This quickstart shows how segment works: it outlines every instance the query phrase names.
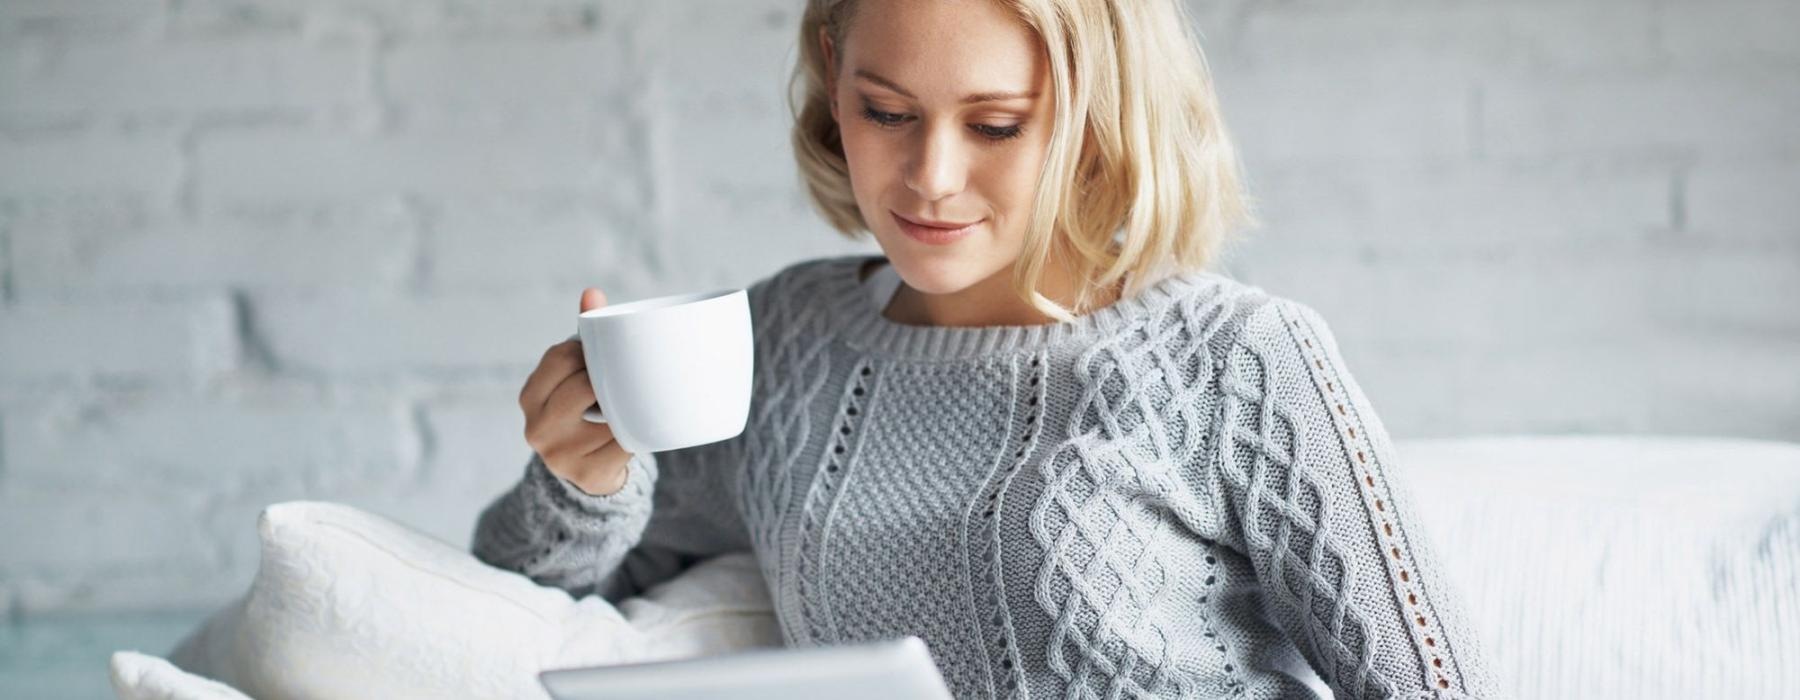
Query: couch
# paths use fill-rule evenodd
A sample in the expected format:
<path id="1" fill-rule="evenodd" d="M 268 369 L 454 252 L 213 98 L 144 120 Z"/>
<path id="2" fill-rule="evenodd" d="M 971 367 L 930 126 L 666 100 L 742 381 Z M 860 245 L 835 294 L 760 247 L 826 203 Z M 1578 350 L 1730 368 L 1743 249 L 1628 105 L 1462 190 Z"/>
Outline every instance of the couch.
<path id="1" fill-rule="evenodd" d="M 1736 439 L 1634 436 L 1500 436 L 1396 441 L 1400 464 L 1427 527 L 1511 696 L 1522 698 L 1800 698 L 1792 685 L 1800 670 L 1800 444 Z M 777 628 L 753 562 L 742 554 L 710 561 L 650 593 L 615 606 L 536 585 L 522 576 L 492 569 L 455 548 L 377 516 L 337 504 L 296 502 L 269 506 L 258 522 L 264 557 L 250 592 L 212 615 L 166 656 L 123 649 L 111 657 L 111 683 L 122 698 L 443 697 L 543 697 L 534 673 L 545 668 L 696 656 L 778 644 Z"/>

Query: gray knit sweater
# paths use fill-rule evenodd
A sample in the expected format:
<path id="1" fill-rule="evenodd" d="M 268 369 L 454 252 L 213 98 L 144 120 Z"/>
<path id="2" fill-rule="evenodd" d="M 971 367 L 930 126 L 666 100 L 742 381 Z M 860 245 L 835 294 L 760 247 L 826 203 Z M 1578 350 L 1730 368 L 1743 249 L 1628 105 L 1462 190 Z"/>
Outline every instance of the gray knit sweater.
<path id="1" fill-rule="evenodd" d="M 1308 306 L 1209 272 L 1185 272 L 1072 322 L 1020 327 L 957 328 L 904 325 L 885 318 L 862 277 L 881 257 L 845 256 L 795 263 L 749 288 L 756 345 L 753 406 L 743 434 L 711 445 L 633 457 L 624 489 L 609 496 L 589 496 L 530 459 L 521 482 L 482 512 L 473 548 L 479 559 L 574 593 L 620 599 L 667 579 L 699 559 L 731 551 L 752 551 L 759 560 L 788 644 L 816 645 L 913 635 L 922 637 L 958 697 L 1312 697 L 1287 671 L 1302 656 L 1341 698 L 1487 698 L 1495 687 L 1406 492 L 1387 433 L 1346 367 L 1326 323 Z"/>

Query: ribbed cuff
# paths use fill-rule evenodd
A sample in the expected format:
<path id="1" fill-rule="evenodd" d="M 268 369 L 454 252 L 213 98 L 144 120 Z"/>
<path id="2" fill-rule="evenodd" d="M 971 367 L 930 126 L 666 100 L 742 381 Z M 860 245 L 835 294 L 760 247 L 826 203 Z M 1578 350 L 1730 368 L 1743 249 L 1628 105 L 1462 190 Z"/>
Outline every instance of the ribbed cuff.
<path id="1" fill-rule="evenodd" d="M 626 465 L 627 477 L 625 484 L 613 494 L 599 495 L 587 493 L 575 484 L 552 473 L 535 452 L 528 467 L 527 478 L 534 485 L 534 489 L 557 509 L 599 515 L 608 515 L 648 508 L 650 504 L 655 471 L 654 456 L 633 454 Z"/>

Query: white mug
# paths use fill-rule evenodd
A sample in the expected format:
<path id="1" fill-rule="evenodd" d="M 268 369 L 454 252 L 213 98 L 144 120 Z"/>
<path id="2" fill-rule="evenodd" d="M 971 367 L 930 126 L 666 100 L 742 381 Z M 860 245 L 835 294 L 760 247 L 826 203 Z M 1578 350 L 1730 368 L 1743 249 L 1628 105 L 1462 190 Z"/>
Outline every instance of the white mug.
<path id="1" fill-rule="evenodd" d="M 628 453 L 641 454 L 678 449 L 724 440 L 740 434 L 746 425 L 752 390 L 754 349 L 751 320 L 746 290 L 740 289 L 674 295 L 630 302 L 582 312 L 578 319 L 578 333 L 597 404 L 582 415 L 587 421 L 610 424 L 615 439 Z"/>

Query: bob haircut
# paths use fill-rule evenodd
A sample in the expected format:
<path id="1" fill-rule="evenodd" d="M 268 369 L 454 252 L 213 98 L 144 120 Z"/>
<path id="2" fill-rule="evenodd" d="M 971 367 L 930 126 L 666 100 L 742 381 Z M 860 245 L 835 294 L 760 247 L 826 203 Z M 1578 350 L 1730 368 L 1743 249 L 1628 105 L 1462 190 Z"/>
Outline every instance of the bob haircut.
<path id="1" fill-rule="evenodd" d="M 1172 0 L 992 0 L 1004 3 L 1037 33 L 1048 56 L 1055 114 L 1051 136 L 1020 258 L 1013 265 L 1012 286 L 1022 299 L 1046 315 L 1065 321 L 1087 311 L 1095 292 L 1125 279 L 1127 297 L 1172 273 L 1207 268 L 1237 228 L 1260 225 L 1246 191 L 1236 149 L 1222 120 L 1209 69 L 1185 12 Z M 790 136 L 801 174 L 814 205 L 841 234 L 857 240 L 868 228 L 855 202 L 840 134 L 826 94 L 826 61 L 819 40 L 821 27 L 840 48 L 859 0 L 808 0 L 800 25 L 799 54 L 789 86 L 789 106 L 796 119 Z M 1072 254 L 1068 258 L 1086 281 L 1073 313 L 1036 291 L 1054 241 Z"/>

